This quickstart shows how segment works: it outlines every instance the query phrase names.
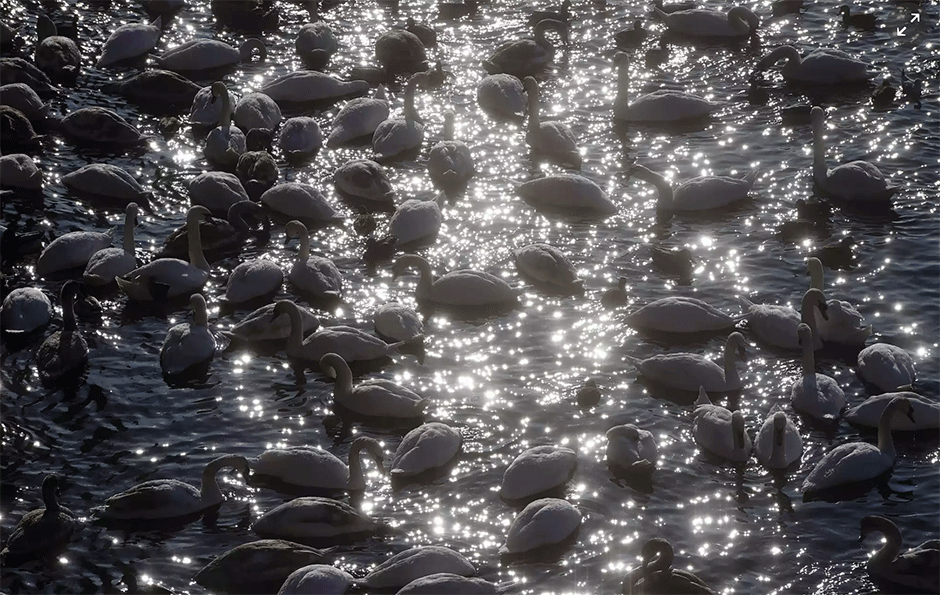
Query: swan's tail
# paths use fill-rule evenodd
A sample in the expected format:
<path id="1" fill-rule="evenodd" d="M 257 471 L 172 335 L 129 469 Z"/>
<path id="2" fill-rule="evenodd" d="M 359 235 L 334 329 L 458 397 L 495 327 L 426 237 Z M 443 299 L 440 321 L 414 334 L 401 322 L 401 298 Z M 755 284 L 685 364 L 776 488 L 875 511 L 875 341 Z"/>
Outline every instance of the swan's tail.
<path id="1" fill-rule="evenodd" d="M 700 386 L 698 396 L 694 404 L 697 407 L 703 405 L 712 405 L 708 395 L 704 388 Z"/>
<path id="2" fill-rule="evenodd" d="M 624 355 L 622 358 L 632 365 L 638 370 L 642 361 L 640 358 L 632 357 L 634 356 Z"/>

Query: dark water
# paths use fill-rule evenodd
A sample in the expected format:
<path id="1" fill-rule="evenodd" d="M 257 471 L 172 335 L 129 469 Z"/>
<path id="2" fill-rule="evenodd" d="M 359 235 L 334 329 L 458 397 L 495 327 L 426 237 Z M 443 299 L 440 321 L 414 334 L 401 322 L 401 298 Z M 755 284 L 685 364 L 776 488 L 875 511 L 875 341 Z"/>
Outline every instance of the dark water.
<path id="1" fill-rule="evenodd" d="M 393 492 L 386 479 L 371 473 L 364 508 L 397 528 L 395 535 L 360 544 L 341 556 L 339 564 L 355 575 L 411 544 L 445 544 L 466 554 L 490 581 L 516 580 L 518 593 L 618 593 L 621 576 L 638 562 L 641 543 L 658 534 L 675 544 L 677 561 L 725 593 L 872 593 L 863 563 L 875 540 L 857 544 L 859 519 L 866 514 L 888 514 L 912 545 L 937 536 L 940 489 L 938 440 L 929 436 L 898 440 L 898 461 L 888 486 L 840 504 L 801 502 L 799 485 L 823 452 L 846 441 L 875 438 L 842 422 L 832 433 L 799 422 L 806 448 L 802 464 L 782 485 L 752 460 L 743 470 L 715 464 L 697 449 L 691 435 L 691 407 L 656 397 L 622 356 L 648 357 L 668 347 L 719 356 L 722 337 L 668 345 L 624 326 L 622 313 L 601 309 L 599 297 L 620 276 L 627 276 L 632 308 L 667 295 L 692 295 L 737 314 L 737 294 L 761 303 L 797 303 L 807 285 L 804 259 L 814 244 L 782 241 L 775 230 L 793 216 L 794 202 L 812 196 L 810 127 L 780 125 L 780 107 L 808 100 L 772 74 L 769 104 L 751 107 L 744 98 L 749 71 L 765 50 L 745 44 L 721 47 L 670 46 L 671 58 L 659 69 L 647 68 L 637 53 L 632 92 L 679 86 L 728 104 L 706 129 L 677 135 L 613 126 L 612 34 L 645 11 L 645 2 L 615 1 L 602 8 L 577 1 L 569 51 L 558 55 L 558 70 L 543 83 L 543 114 L 569 123 L 584 151 L 584 173 L 606 188 L 621 210 L 604 221 L 579 221 L 541 214 L 515 196 L 510 182 L 551 167 L 530 162 L 520 125 L 494 122 L 475 105 L 480 60 L 504 39 L 522 34 L 530 2 L 493 2 L 471 20 L 436 23 L 443 62 L 455 74 L 440 91 L 418 93 L 418 109 L 427 119 L 426 148 L 438 140 L 445 109 L 457 112 L 457 135 L 473 149 L 478 173 L 465 193 L 444 208 L 444 225 L 436 244 L 422 252 L 439 271 L 469 266 L 493 272 L 525 290 L 522 309 L 474 324 L 434 314 L 428 321 L 428 356 L 423 364 L 401 355 L 382 373 L 433 399 L 428 418 L 460 429 L 465 455 L 445 481 Z M 39 485 L 47 472 L 64 478 L 62 503 L 85 518 L 109 496 L 141 481 L 169 476 L 196 483 L 206 462 L 223 452 L 255 456 L 271 445 L 322 445 L 344 459 L 354 434 L 375 435 L 393 452 L 402 434 L 365 426 L 339 424 L 330 407 L 331 386 L 316 372 L 300 385 L 283 354 L 228 353 L 213 363 L 208 381 L 198 387 L 170 388 L 162 378 L 157 356 L 167 329 L 188 315 L 187 307 L 139 311 L 114 292 L 105 296 L 102 321 L 81 325 L 92 347 L 87 382 L 74 397 L 41 388 L 31 354 L 43 338 L 3 356 L 2 528 L 7 534 L 23 513 L 41 505 Z M 874 328 L 872 339 L 901 345 L 917 359 L 917 391 L 934 399 L 940 394 L 937 184 L 937 4 L 925 3 L 919 24 L 908 7 L 871 3 L 884 28 L 873 34 L 844 29 L 837 21 L 834 1 L 808 2 L 804 15 L 765 23 L 761 36 L 765 49 L 784 43 L 842 48 L 894 76 L 902 65 L 927 81 L 922 109 L 904 103 L 874 111 L 867 99 L 871 90 L 815 97 L 829 109 L 828 163 L 868 158 L 900 186 L 893 219 L 865 217 L 835 209 L 830 242 L 847 233 L 859 241 L 857 269 L 827 275 L 828 296 L 851 300 Z M 198 568 L 230 547 L 252 540 L 251 520 L 286 499 L 273 491 L 248 487 L 230 473 L 224 488 L 230 497 L 215 519 L 164 532 L 126 533 L 87 524 L 57 565 L 3 569 L 2 588 L 8 592 L 99 592 L 112 587 L 126 569 L 178 592 L 204 592 L 190 580 Z M 188 202 L 184 182 L 207 167 L 198 141 L 184 131 L 170 141 L 156 140 L 143 155 L 87 155 L 56 139 L 37 157 L 46 179 L 42 206 L 9 200 L 2 211 L 40 219 L 57 234 L 121 225 L 122 211 L 70 195 L 58 178 L 83 165 L 103 159 L 132 171 L 157 197 L 137 228 L 139 255 L 147 259 L 184 217 Z M 548 442 L 576 447 L 580 465 L 566 496 L 585 514 L 578 540 L 557 564 L 500 566 L 497 553 L 515 512 L 495 494 L 505 466 L 524 448 Z M 762 171 L 751 203 L 705 218 L 679 218 L 657 225 L 652 187 L 622 175 L 624 162 L 633 158 L 678 180 L 705 173 L 741 175 L 754 166 Z M 392 299 L 413 303 L 414 276 L 394 279 L 388 265 L 370 273 L 359 260 L 363 247 L 350 222 L 311 233 L 313 250 L 335 260 L 345 278 L 345 301 L 323 317 L 370 330 L 372 309 Z M 59 4 L 77 15 L 85 68 L 74 91 L 53 103 L 55 113 L 95 104 L 113 108 L 149 134 L 160 119 L 99 90 L 105 81 L 131 72 L 93 69 L 101 44 L 116 24 L 145 18 L 135 2 Z M 371 2 L 349 2 L 323 13 L 342 43 L 330 72 L 369 62 L 376 34 L 413 16 L 420 21 L 435 18 L 432 3 L 403 6 L 398 16 Z M 774 402 L 789 410 L 789 382 L 800 372 L 799 360 L 755 345 L 740 372 L 746 386 L 739 400 L 753 434 Z M 605 430 L 628 421 L 655 432 L 661 454 L 651 494 L 614 481 L 604 464 Z M 562 248 L 578 268 L 587 290 L 584 297 L 547 296 L 518 279 L 510 254 L 513 247 L 544 240 Z M 293 37 L 307 15 L 299 6 L 281 2 L 281 31 L 264 35 L 271 54 L 267 63 L 243 66 L 224 79 L 237 94 L 259 88 L 265 81 L 303 66 L 293 52 Z M 215 264 L 206 292 L 214 325 L 227 328 L 246 312 L 217 317 L 227 274 L 240 260 L 264 254 L 287 266 L 297 247 L 282 247 L 283 229 L 277 226 L 269 244 Z M 165 30 L 158 51 L 193 37 L 211 35 L 238 46 L 245 36 L 216 29 L 207 2 L 192 2 Z M 699 263 L 692 286 L 679 286 L 650 269 L 647 243 L 689 246 Z M 296 169 L 281 163 L 282 179 L 312 182 L 346 215 L 328 180 L 334 167 L 369 150 L 323 150 L 312 164 Z M 387 168 L 401 199 L 434 196 L 421 159 Z M 854 358 L 823 357 L 818 367 L 838 380 L 852 406 L 868 395 L 854 369 Z M 3 20 L 21 28 L 31 55 L 36 5 L 2 0 Z M 4 271 L 8 289 L 34 283 L 56 296 L 60 282 L 32 281 L 32 258 Z M 578 410 L 573 393 L 586 377 L 596 378 L 604 394 L 600 406 Z M 107 403 L 80 407 L 92 384 L 103 388 Z M 338 107 L 313 113 L 326 133 Z M 766 19 L 771 2 L 749 3 Z"/>

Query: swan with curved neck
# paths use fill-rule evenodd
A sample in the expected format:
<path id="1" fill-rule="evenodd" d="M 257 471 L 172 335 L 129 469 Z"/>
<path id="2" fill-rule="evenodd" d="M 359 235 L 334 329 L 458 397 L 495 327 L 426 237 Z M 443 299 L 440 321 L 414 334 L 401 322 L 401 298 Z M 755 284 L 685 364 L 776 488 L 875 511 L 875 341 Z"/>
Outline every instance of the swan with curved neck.
<path id="1" fill-rule="evenodd" d="M 760 25 L 760 19 L 755 13 L 746 7 L 740 6 L 733 7 L 726 13 L 718 10 L 700 9 L 693 9 L 671 13 L 667 13 L 654 6 L 653 10 L 656 15 L 667 27 L 670 33 L 694 37 L 721 38 L 739 38 L 751 36 L 755 34 Z"/>
<path id="2" fill-rule="evenodd" d="M 814 350 L 821 349 L 822 343 L 815 322 L 813 308 L 819 309 L 825 320 L 827 307 L 824 296 L 820 290 L 811 288 L 804 293 L 799 312 L 787 306 L 765 305 L 755 304 L 743 296 L 739 297 L 750 329 L 762 341 L 779 348 L 797 350 L 803 348 L 798 333 L 800 323 L 806 323 L 812 331 L 812 346 Z"/>
<path id="3" fill-rule="evenodd" d="M 623 594 L 656 593 L 681 593 L 687 595 L 717 595 L 717 592 L 708 587 L 701 579 L 691 572 L 679 569 L 673 569 L 674 553 L 672 546 L 666 539 L 655 537 L 648 540 L 644 545 L 641 552 L 643 562 L 642 567 L 627 574 L 623 580 L 622 589 Z"/>
<path id="4" fill-rule="evenodd" d="M 384 450 L 378 441 L 370 437 L 360 436 L 351 443 L 348 458 L 348 465 L 331 453 L 323 449 L 304 446 L 272 449 L 267 450 L 251 463 L 252 472 L 257 475 L 273 478 L 290 485 L 312 489 L 333 490 L 362 491 L 366 488 L 362 458 L 363 454 L 370 456 L 380 470 L 384 470 Z"/>
<path id="5" fill-rule="evenodd" d="M 137 263 L 135 251 L 134 228 L 138 220 L 139 206 L 133 202 L 126 205 L 122 248 L 106 248 L 95 253 L 87 263 L 83 276 L 83 282 L 88 286 L 103 286 L 112 284 L 116 277 L 127 274 L 137 267 Z"/>
<path id="6" fill-rule="evenodd" d="M 752 441 L 746 431 L 743 414 L 740 410 L 732 412 L 726 408 L 718 406 L 712 404 L 705 389 L 700 386 L 693 416 L 693 435 L 696 441 L 704 450 L 728 460 L 737 463 L 744 463 L 750 458 L 752 447 Z"/>
<path id="7" fill-rule="evenodd" d="M 334 376 L 336 380 L 333 392 L 334 403 L 355 414 L 375 418 L 391 418 L 412 419 L 422 416 L 429 401 L 403 386 L 385 379 L 367 379 L 354 387 L 352 380 L 352 373 L 346 361 L 337 353 L 327 353 L 320 360 L 321 367 L 326 373 Z"/>
<path id="8" fill-rule="evenodd" d="M 720 106 L 692 93 L 663 89 L 639 96 L 631 103 L 629 99 L 630 73 L 630 56 L 623 52 L 619 52 L 614 56 L 618 74 L 617 93 L 613 110 L 615 119 L 631 122 L 654 123 L 669 123 L 704 118 L 708 116 Z"/>
<path id="9" fill-rule="evenodd" d="M 799 342 L 802 346 L 803 355 L 802 360 L 802 377 L 795 380 L 791 386 L 791 403 L 794 409 L 818 419 L 826 421 L 832 421 L 838 418 L 846 404 L 844 393 L 833 378 L 815 372 L 815 364 L 813 342 L 813 331 L 807 324 L 801 323 L 798 327 Z"/>
<path id="10" fill-rule="evenodd" d="M 10 533 L 0 556 L 6 563 L 13 559 L 22 559 L 38 556 L 43 556 L 67 544 L 78 524 L 71 511 L 61 506 L 58 501 L 58 476 L 51 474 L 45 477 L 42 484 L 42 497 L 45 508 L 35 509 L 25 514 Z"/>
<path id="11" fill-rule="evenodd" d="M 862 518 L 860 525 L 860 542 L 872 533 L 880 533 L 884 535 L 885 543 L 876 553 L 868 558 L 867 569 L 872 578 L 877 581 L 889 583 L 895 588 L 899 586 L 920 593 L 940 593 L 940 541 L 933 539 L 902 553 L 903 538 L 899 528 L 888 518 L 876 515 L 869 515 Z"/>
<path id="12" fill-rule="evenodd" d="M 823 319 L 819 311 L 814 311 L 817 327 L 821 339 L 825 342 L 863 346 L 872 330 L 870 325 L 866 327 L 860 326 L 864 319 L 850 302 L 831 299 L 827 301 L 827 312 L 828 319 Z M 824 284 L 822 263 L 818 258 L 810 257 L 807 261 L 807 269 L 811 279 L 811 287 L 822 291 Z"/>
<path id="13" fill-rule="evenodd" d="M 228 90 L 224 83 L 217 81 L 211 87 L 213 99 L 222 103 L 221 111 L 218 122 L 218 126 L 210 131 L 206 138 L 206 144 L 204 150 L 205 157 L 210 161 L 225 167 L 233 167 L 237 164 L 239 156 L 245 152 L 247 144 L 245 135 L 236 127 L 232 126 L 232 118 L 233 110 Z"/>
<path id="14" fill-rule="evenodd" d="M 721 208 L 733 203 L 746 200 L 760 172 L 755 168 L 742 178 L 726 176 L 700 176 L 687 180 L 673 189 L 670 183 L 661 175 L 641 165 L 632 165 L 629 171 L 630 177 L 636 177 L 653 185 L 658 191 L 657 209 L 672 212 L 693 212 Z"/>
<path id="15" fill-rule="evenodd" d="M 285 230 L 288 240 L 298 236 L 300 240 L 300 248 L 297 260 L 293 263 L 289 276 L 290 281 L 302 292 L 318 298 L 338 299 L 342 294 L 342 276 L 333 261 L 323 257 L 310 255 L 310 246 L 308 230 L 300 221 L 294 220 L 288 223 Z"/>
<path id="16" fill-rule="evenodd" d="M 761 427 L 754 443 L 755 456 L 762 465 L 771 469 L 785 469 L 801 458 L 803 451 L 803 442 L 798 430 L 786 414 L 779 407 L 775 405 Z"/>
<path id="17" fill-rule="evenodd" d="M 736 366 L 737 358 L 745 359 L 746 341 L 741 333 L 735 332 L 729 335 L 724 347 L 723 368 L 714 362 L 700 355 L 687 353 L 671 353 L 661 354 L 642 360 L 628 356 L 623 357 L 631 363 L 647 378 L 665 386 L 688 391 L 695 391 L 702 387 L 711 392 L 723 392 L 739 390 L 742 385 Z"/>
<path id="18" fill-rule="evenodd" d="M 405 88 L 403 119 L 386 119 L 377 126 L 373 135 L 372 142 L 375 155 L 377 160 L 388 160 L 419 147 L 424 139 L 424 130 L 423 121 L 416 109 L 414 99 L 416 90 L 419 84 L 427 88 L 427 75 L 423 73 L 416 73 L 410 78 Z"/>
<path id="19" fill-rule="evenodd" d="M 537 153 L 541 153 L 564 164 L 570 164 L 577 169 L 581 168 L 582 159 L 576 140 L 570 128 L 563 123 L 555 121 L 541 122 L 539 112 L 539 89 L 537 81 L 532 77 L 526 77 L 523 82 L 528 98 L 528 121 L 525 139 L 530 148 Z"/>
<path id="20" fill-rule="evenodd" d="M 550 30 L 555 30 L 559 34 L 564 45 L 568 45 L 568 23 L 551 19 L 545 19 L 535 25 L 533 38 L 518 39 L 501 45 L 488 59 L 483 61 L 482 65 L 488 74 L 510 74 L 521 79 L 525 77 L 540 74 L 552 61 L 556 50 L 545 34 Z"/>
<path id="21" fill-rule="evenodd" d="M 822 48 L 813 51 L 803 58 L 794 46 L 785 45 L 775 49 L 757 63 L 754 74 L 764 71 L 783 60 L 782 75 L 786 80 L 799 83 L 822 85 L 842 84 L 867 81 L 872 77 L 867 64 L 839 50 Z"/>
<path id="22" fill-rule="evenodd" d="M 486 272 L 470 269 L 452 271 L 435 279 L 428 261 L 417 255 L 407 254 L 398 258 L 393 265 L 393 271 L 396 276 L 411 268 L 418 268 L 420 276 L 415 294 L 418 299 L 430 301 L 441 305 L 464 306 L 480 306 L 513 303 L 517 298 L 517 294 L 506 282 Z"/>

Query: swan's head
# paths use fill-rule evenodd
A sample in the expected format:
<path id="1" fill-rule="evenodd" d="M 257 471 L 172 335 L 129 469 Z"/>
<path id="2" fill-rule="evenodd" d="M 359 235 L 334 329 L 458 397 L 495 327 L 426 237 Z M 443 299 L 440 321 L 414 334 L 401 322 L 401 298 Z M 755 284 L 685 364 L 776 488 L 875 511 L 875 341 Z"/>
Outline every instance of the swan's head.
<path id="1" fill-rule="evenodd" d="M 735 411 L 732 415 L 731 423 L 734 439 L 734 446 L 736 450 L 745 448 L 745 422 L 743 414 L 741 411 Z"/>
<path id="2" fill-rule="evenodd" d="M 784 445 L 785 433 L 788 420 L 786 414 L 782 411 L 778 411 L 774 414 L 773 421 L 773 435 L 777 446 L 783 447 Z"/>

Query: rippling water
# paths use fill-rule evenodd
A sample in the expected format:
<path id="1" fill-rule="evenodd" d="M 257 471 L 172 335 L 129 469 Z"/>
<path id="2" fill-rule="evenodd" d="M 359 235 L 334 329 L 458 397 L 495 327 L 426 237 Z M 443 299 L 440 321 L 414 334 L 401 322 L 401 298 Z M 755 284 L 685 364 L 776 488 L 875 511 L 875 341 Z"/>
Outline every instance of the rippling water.
<path id="1" fill-rule="evenodd" d="M 808 283 L 804 260 L 814 243 L 782 241 L 776 233 L 781 221 L 793 218 L 795 200 L 812 197 L 810 127 L 781 125 L 780 108 L 812 98 L 829 108 L 828 162 L 873 160 L 902 189 L 895 199 L 896 218 L 870 218 L 835 210 L 829 242 L 848 233 L 858 241 L 859 267 L 827 274 L 828 296 L 852 300 L 875 329 L 872 340 L 901 345 L 917 359 L 917 391 L 934 399 L 940 394 L 937 185 L 937 4 L 925 3 L 919 24 L 908 7 L 871 3 L 884 28 L 873 34 L 844 29 L 836 18 L 837 1 L 808 2 L 803 15 L 764 23 L 761 49 L 748 43 L 726 46 L 670 45 L 670 59 L 659 68 L 646 68 L 642 51 L 656 43 L 658 23 L 632 66 L 633 92 L 682 87 L 727 104 L 706 129 L 677 135 L 611 124 L 616 79 L 611 36 L 646 11 L 643 1 L 616 0 L 604 7 L 577 2 L 569 50 L 558 55 L 556 71 L 543 82 L 543 114 L 570 124 L 584 151 L 583 173 L 607 189 L 621 211 L 600 222 L 541 214 L 515 196 L 510 183 L 556 167 L 531 162 L 520 125 L 493 121 L 475 105 L 480 60 L 503 40 L 524 34 L 530 2 L 493 2 L 468 21 L 435 22 L 444 66 L 455 74 L 442 89 L 418 94 L 417 106 L 427 122 L 426 148 L 439 139 L 445 108 L 457 112 L 457 135 L 473 149 L 478 173 L 465 193 L 448 204 L 438 242 L 422 252 L 439 271 L 465 267 L 485 269 L 524 289 L 523 307 L 505 316 L 469 323 L 435 314 L 428 321 L 428 355 L 423 365 L 402 355 L 382 373 L 433 399 L 428 417 L 460 429 L 465 454 L 446 480 L 393 492 L 385 479 L 371 472 L 364 507 L 397 528 L 395 534 L 348 549 L 338 563 L 358 577 L 384 558 L 413 544 L 444 544 L 465 553 L 490 581 L 516 580 L 518 593 L 617 593 L 622 575 L 638 563 L 641 543 L 658 534 L 676 546 L 677 565 L 694 569 L 707 583 L 728 593 L 871 593 L 863 562 L 874 543 L 857 544 L 859 518 L 870 513 L 894 518 L 910 544 L 937 537 L 940 490 L 937 437 L 902 438 L 889 485 L 845 503 L 801 502 L 799 485 L 817 460 L 834 445 L 875 436 L 842 422 L 833 433 L 799 422 L 806 448 L 801 467 L 781 483 L 753 461 L 738 470 L 704 457 L 691 438 L 691 409 L 645 386 L 622 356 L 646 357 L 670 348 L 719 355 L 723 337 L 672 344 L 638 334 L 623 323 L 624 312 L 665 295 L 691 295 L 736 314 L 738 293 L 760 303 L 797 304 Z M 168 476 L 196 483 L 206 462 L 221 452 L 255 456 L 271 445 L 322 445 L 344 459 L 354 434 L 376 435 L 392 453 L 402 434 L 357 424 L 347 426 L 331 415 L 331 387 L 318 372 L 300 384 L 282 354 L 229 353 L 214 362 L 206 383 L 171 389 L 162 378 L 157 356 L 167 328 L 188 316 L 186 307 L 164 312 L 131 310 L 121 295 L 110 293 L 101 322 L 81 324 L 92 347 L 87 382 L 74 397 L 41 388 L 31 354 L 43 339 L 3 355 L 2 529 L 7 534 L 24 512 L 39 506 L 41 477 L 53 471 L 64 479 L 62 503 L 83 517 L 112 494 L 141 481 Z M 199 567 L 229 548 L 253 539 L 250 520 L 286 499 L 273 491 L 247 487 L 231 473 L 218 518 L 166 532 L 125 533 L 87 524 L 56 566 L 4 568 L 1 587 L 7 592 L 94 592 L 112 588 L 126 568 L 178 592 L 204 592 L 190 580 Z M 43 205 L 7 201 L 2 212 L 40 220 L 56 233 L 121 225 L 123 212 L 70 195 L 58 179 L 83 165 L 103 159 L 132 171 L 157 196 L 137 229 L 139 255 L 148 259 L 171 230 L 182 223 L 188 203 L 184 182 L 207 167 L 198 140 L 185 131 L 136 155 L 105 156 L 83 153 L 58 139 L 37 157 L 46 179 Z M 579 452 L 579 466 L 567 496 L 585 514 L 578 540 L 557 564 L 500 566 L 497 552 L 515 512 L 494 492 L 510 460 L 530 445 L 567 444 Z M 839 47 L 896 76 L 900 65 L 928 81 L 922 109 L 903 102 L 884 110 L 872 110 L 866 91 L 808 97 L 785 87 L 774 73 L 767 105 L 751 106 L 745 98 L 748 74 L 765 49 L 784 43 Z M 364 245 L 349 223 L 312 232 L 313 250 L 335 260 L 345 278 L 345 302 L 323 317 L 371 330 L 371 310 L 392 298 L 413 304 L 414 275 L 394 279 L 388 265 L 370 273 L 359 260 Z M 741 175 L 753 167 L 761 171 L 751 202 L 707 218 L 680 217 L 657 224 L 653 187 L 623 175 L 624 164 L 634 159 L 677 180 L 707 173 Z M 104 82 L 132 72 L 93 69 L 101 44 L 116 24 L 145 18 L 133 1 L 68 5 L 77 14 L 85 68 L 74 90 L 52 103 L 57 114 L 90 104 L 112 107 L 149 134 L 160 119 L 99 90 Z M 412 16 L 423 22 L 437 15 L 429 1 L 403 7 L 398 15 L 370 2 L 349 2 L 323 12 L 342 44 L 328 71 L 340 73 L 370 60 L 376 35 Z M 753 434 L 774 402 L 789 410 L 788 383 L 801 371 L 798 359 L 755 345 L 740 371 L 746 387 L 737 401 Z M 605 430 L 630 421 L 655 432 L 661 450 L 652 492 L 639 491 L 613 479 L 604 464 Z M 510 251 L 534 240 L 560 246 L 578 268 L 587 290 L 584 297 L 547 296 L 517 278 Z M 307 15 L 297 4 L 281 3 L 281 31 L 264 35 L 270 60 L 240 67 L 224 79 L 238 96 L 302 65 L 293 52 L 293 37 Z M 215 263 L 206 293 L 216 327 L 229 327 L 245 312 L 219 314 L 228 272 L 241 260 L 263 254 L 287 266 L 296 253 L 278 226 L 267 245 Z M 246 36 L 216 29 L 206 1 L 193 1 L 166 29 L 158 52 L 196 36 L 213 36 L 238 46 Z M 333 169 L 350 158 L 369 156 L 366 149 L 323 150 L 307 167 L 281 166 L 282 179 L 314 183 L 345 215 L 353 212 L 336 198 L 329 180 Z M 651 270 L 646 244 L 688 245 L 698 262 L 692 286 L 680 286 Z M 387 168 L 401 199 L 434 196 L 421 159 Z M 851 358 L 823 357 L 817 367 L 838 380 L 852 406 L 867 397 Z M 22 28 L 31 55 L 37 5 L 3 0 L 4 21 Z M 632 305 L 622 311 L 603 310 L 598 298 L 620 276 L 627 276 Z M 602 403 L 588 411 L 577 408 L 573 392 L 590 376 L 603 389 Z M 32 283 L 32 258 L 3 271 L 7 289 Z M 91 384 L 103 388 L 107 401 L 82 407 Z M 339 106 L 312 114 L 326 132 Z M 749 4 L 767 19 L 770 1 Z M 61 284 L 37 281 L 53 296 Z"/>

